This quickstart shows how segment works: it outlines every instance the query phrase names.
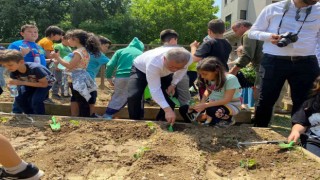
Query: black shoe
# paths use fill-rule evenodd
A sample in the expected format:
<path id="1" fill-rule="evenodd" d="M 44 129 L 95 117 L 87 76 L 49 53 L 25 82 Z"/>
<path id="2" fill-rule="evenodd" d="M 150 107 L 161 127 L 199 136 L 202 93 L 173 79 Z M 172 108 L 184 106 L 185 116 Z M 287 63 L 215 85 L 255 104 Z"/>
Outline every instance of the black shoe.
<path id="1" fill-rule="evenodd" d="M 95 113 L 94 113 L 89 117 L 94 118 L 101 118 L 103 117 Z"/>
<path id="2" fill-rule="evenodd" d="M 56 103 L 51 100 L 53 99 L 48 98 L 43 101 L 45 104 L 54 104 Z"/>
<path id="3" fill-rule="evenodd" d="M 29 162 L 26 168 L 26 169 L 19 173 L 15 174 L 10 174 L 6 172 L 3 168 L 0 168 L 0 179 L 3 180 L 12 180 L 16 179 L 26 180 L 39 180 L 44 174 L 44 172 L 40 170 L 34 165 L 30 163 Z"/>

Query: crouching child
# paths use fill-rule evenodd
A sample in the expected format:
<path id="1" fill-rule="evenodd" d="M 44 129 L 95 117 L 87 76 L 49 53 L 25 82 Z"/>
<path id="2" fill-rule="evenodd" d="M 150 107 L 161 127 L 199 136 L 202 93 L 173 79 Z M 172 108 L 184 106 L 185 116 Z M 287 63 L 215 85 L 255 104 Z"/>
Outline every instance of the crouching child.
<path id="1" fill-rule="evenodd" d="M 40 64 L 31 62 L 24 62 L 23 56 L 20 51 L 14 50 L 4 50 L 0 52 L 0 64 L 4 67 L 10 72 L 10 77 L 12 79 L 8 82 L 8 86 L 19 86 L 18 91 L 16 95 L 15 100 L 19 108 L 26 114 L 45 114 L 45 107 L 43 102 L 45 99 L 47 94 L 55 80 L 54 76 L 51 73 L 48 69 Z"/>

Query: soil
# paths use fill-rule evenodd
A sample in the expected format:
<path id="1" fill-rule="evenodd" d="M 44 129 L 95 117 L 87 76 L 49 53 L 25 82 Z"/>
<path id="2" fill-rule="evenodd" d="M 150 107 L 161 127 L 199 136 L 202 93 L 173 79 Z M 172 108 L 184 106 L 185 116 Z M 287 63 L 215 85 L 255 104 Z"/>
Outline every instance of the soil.
<path id="1" fill-rule="evenodd" d="M 319 163 L 311 158 L 298 148 L 291 150 L 281 150 L 278 145 L 257 145 L 237 148 L 237 141 L 285 140 L 286 138 L 268 129 L 253 128 L 248 125 L 233 126 L 226 129 L 198 126 L 191 124 L 174 124 L 174 132 L 167 132 L 168 125 L 164 122 L 126 121 L 122 120 L 102 121 L 95 119 L 80 119 L 61 117 L 56 117 L 61 124 L 61 130 L 57 132 L 51 131 L 48 120 L 50 116 L 41 116 L 33 117 L 33 123 L 25 116 L 13 116 L 2 114 L 0 120 L 0 133 L 8 137 L 19 154 L 25 161 L 34 163 L 45 172 L 44 180 L 105 180 L 109 179 L 142 180 L 153 180 L 170 179 L 174 180 L 237 179 L 320 179 Z M 247 162 L 252 159 L 257 163 L 251 167 L 241 167 L 239 161 Z"/>

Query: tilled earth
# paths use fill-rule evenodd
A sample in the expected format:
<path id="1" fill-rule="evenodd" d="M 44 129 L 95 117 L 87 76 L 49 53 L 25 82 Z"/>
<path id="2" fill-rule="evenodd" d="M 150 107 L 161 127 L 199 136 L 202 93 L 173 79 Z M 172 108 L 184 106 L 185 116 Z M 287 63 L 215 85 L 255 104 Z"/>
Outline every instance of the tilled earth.
<path id="1" fill-rule="evenodd" d="M 25 116 L 13 116 L 2 114 L 0 120 L 0 133 L 8 137 L 22 158 L 28 162 L 32 162 L 45 172 L 44 180 L 86 180 L 123 179 L 128 180 L 145 179 L 156 180 L 161 179 L 180 180 L 197 179 L 201 180 L 210 179 L 320 179 L 319 163 L 298 148 L 294 150 L 281 150 L 278 145 L 259 145 L 237 148 L 237 141 L 286 140 L 284 137 L 268 129 L 261 129 L 249 127 L 248 125 L 234 126 L 227 129 L 219 129 L 208 127 L 197 126 L 190 124 L 174 124 L 174 132 L 167 132 L 168 125 L 162 122 L 128 121 L 121 120 L 101 121 L 94 119 L 80 119 L 60 117 L 56 117 L 61 125 L 61 130 L 57 132 L 51 131 L 48 120 L 50 116 L 41 116 L 33 117 L 34 123 Z M 250 161 L 254 161 L 254 165 L 248 165 Z M 240 161 L 245 163 L 241 168 Z"/>

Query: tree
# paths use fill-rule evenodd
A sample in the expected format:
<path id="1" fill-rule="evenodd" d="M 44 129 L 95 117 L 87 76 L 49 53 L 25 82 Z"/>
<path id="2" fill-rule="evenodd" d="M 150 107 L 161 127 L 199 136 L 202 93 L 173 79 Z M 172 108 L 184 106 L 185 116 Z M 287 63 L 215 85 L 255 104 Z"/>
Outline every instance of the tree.
<path id="1" fill-rule="evenodd" d="M 66 6 L 64 5 L 68 0 L 0 0 L 1 7 L 0 12 L 0 40 L 6 42 L 11 42 L 15 40 L 19 39 L 20 28 L 23 24 L 30 23 L 36 23 L 39 29 L 40 36 L 43 36 L 45 30 L 48 26 L 56 24 L 60 22 L 64 16 L 64 12 L 66 12 Z"/>
<path id="2" fill-rule="evenodd" d="M 161 30 L 170 28 L 171 29 L 175 29 L 179 34 L 179 44 L 188 44 L 194 40 L 202 40 L 206 34 L 207 30 L 207 24 L 212 18 L 217 18 L 214 14 L 218 12 L 218 7 L 213 6 L 215 0 L 132 0 L 131 5 L 131 14 L 135 20 L 137 25 L 135 29 L 135 34 L 139 34 L 141 39 L 145 42 L 149 42 L 153 41 L 158 38 Z"/>

